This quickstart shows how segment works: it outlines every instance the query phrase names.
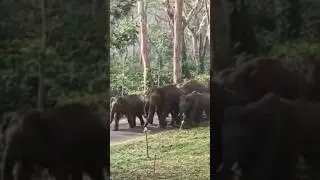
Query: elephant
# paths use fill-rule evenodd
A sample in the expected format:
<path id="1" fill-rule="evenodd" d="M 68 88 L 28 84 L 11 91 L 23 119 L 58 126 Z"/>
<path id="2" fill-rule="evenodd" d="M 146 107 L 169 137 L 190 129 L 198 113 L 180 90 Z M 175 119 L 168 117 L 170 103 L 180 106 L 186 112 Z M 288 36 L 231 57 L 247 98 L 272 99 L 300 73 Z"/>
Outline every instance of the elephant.
<path id="1" fill-rule="evenodd" d="M 23 163 L 19 162 L 20 159 L 27 155 L 27 153 L 23 155 L 19 153 L 25 153 L 19 148 L 25 147 L 20 145 L 23 143 L 22 138 L 23 138 L 21 133 L 20 132 L 20 125 L 15 123 L 11 123 L 13 124 L 9 124 L 3 129 L 4 139 L 3 138 L 5 150 L 4 148 L 5 153 L 4 170 L 5 170 L 2 179 L 13 179 L 13 175 L 14 175 L 15 179 L 20 180 L 24 180 L 31 179 L 31 177 L 35 177 L 41 178 L 44 168 L 34 163 Z M 13 174 L 11 174 L 10 175 L 6 169 L 14 169 Z"/>
<path id="2" fill-rule="evenodd" d="M 226 170 L 231 167 L 234 162 L 238 161 L 243 173 L 243 179 L 294 179 L 297 172 L 296 167 L 296 163 L 298 156 L 303 155 L 311 167 L 318 168 L 318 163 L 320 159 L 319 152 L 320 137 L 317 132 L 320 125 L 319 119 L 320 117 L 320 104 L 310 102 L 303 98 L 295 100 L 289 100 L 278 96 L 272 93 L 268 93 L 257 101 L 244 106 L 232 106 L 226 109 L 224 117 L 225 118 L 222 130 L 223 143 L 222 147 L 224 150 L 222 158 L 226 168 L 223 168 Z M 223 170 L 219 173 L 225 173 Z"/>
<path id="3" fill-rule="evenodd" d="M 319 92 L 320 88 L 320 63 L 317 61 L 306 60 L 306 70 L 305 79 L 307 83 L 306 94 L 307 98 L 310 100 L 319 102 L 320 100 Z"/>
<path id="4" fill-rule="evenodd" d="M 109 167 L 109 130 L 105 125 L 101 118 L 96 114 L 92 110 L 89 106 L 77 103 L 71 103 L 58 106 L 45 112 L 31 111 L 26 114 L 19 123 L 15 124 L 16 128 L 12 128 L 13 132 L 9 133 L 11 137 L 7 144 L 4 152 L 3 171 L 3 179 L 9 180 L 13 179 L 12 169 L 18 164 L 19 170 L 17 174 L 19 179 L 30 179 L 34 170 L 36 165 L 49 169 L 57 180 L 67 180 L 68 174 L 72 175 L 73 179 L 82 179 L 82 173 L 87 173 L 92 179 L 99 180 L 104 179 L 103 174 L 103 168 Z"/>
<path id="5" fill-rule="evenodd" d="M 204 84 L 201 83 L 195 80 L 188 80 L 182 83 L 177 84 L 176 86 L 182 90 L 186 94 L 190 93 L 194 91 L 200 92 L 200 93 L 204 92 L 209 93 L 210 91 L 209 87 Z"/>
<path id="6" fill-rule="evenodd" d="M 143 117 L 144 108 L 144 104 L 142 100 L 139 96 L 135 95 L 127 95 L 129 96 L 119 97 L 115 100 L 113 102 L 111 109 L 111 115 L 110 124 L 115 119 L 114 131 L 119 131 L 119 123 L 120 117 L 121 115 L 125 115 L 127 117 L 130 128 L 135 128 L 136 126 L 136 117 L 138 117 L 142 127 L 145 123 Z"/>
<path id="7" fill-rule="evenodd" d="M 144 103 L 144 117 L 147 118 L 148 116 L 148 112 L 150 104 L 150 102 L 148 96 L 147 95 L 142 98 Z"/>
<path id="8" fill-rule="evenodd" d="M 148 113 L 150 105 L 150 102 L 148 98 L 144 98 L 144 105 L 145 103 L 144 108 L 144 116 L 147 120 L 148 116 Z M 171 113 L 172 118 L 173 117 L 176 115 L 176 111 L 175 110 L 171 110 L 170 115 Z M 152 120 L 148 123 L 153 124 L 153 117 Z M 159 115 L 156 111 L 155 113 L 156 113 L 159 118 L 160 115 L 160 113 Z"/>
<path id="9" fill-rule="evenodd" d="M 213 142 L 213 149 L 215 162 L 214 160 L 213 164 L 214 168 L 218 169 L 218 167 L 222 162 L 223 151 L 222 148 L 222 126 L 225 118 L 224 117 L 224 112 L 229 106 L 233 106 L 244 105 L 248 100 L 244 97 L 235 91 L 230 91 L 229 89 L 225 88 L 223 83 L 224 79 L 223 79 L 219 76 L 212 76 L 210 80 L 210 88 L 212 92 L 211 101 L 212 101 L 210 105 L 211 112 L 210 116 L 213 120 L 211 123 L 212 130 L 213 136 L 211 136 L 211 142 Z"/>
<path id="10" fill-rule="evenodd" d="M 234 71 L 224 77 L 224 87 L 237 91 L 248 98 L 249 102 L 257 101 L 258 100 L 267 93 L 272 92 L 282 97 L 293 100 L 297 98 L 302 96 L 304 92 L 305 82 L 302 76 L 297 72 L 291 72 L 283 67 L 280 59 L 264 57 L 260 57 L 244 62 L 236 67 Z"/>
<path id="11" fill-rule="evenodd" d="M 186 95 L 181 95 L 180 98 L 179 107 L 180 113 L 179 111 L 180 116 L 184 114 L 183 119 L 186 122 L 191 123 L 189 122 L 194 121 L 198 124 L 200 121 L 201 115 L 204 110 L 206 114 L 208 119 L 210 119 L 210 94 L 208 93 L 201 93 L 194 91 L 193 92 Z"/>
<path id="12" fill-rule="evenodd" d="M 224 69 L 220 71 L 216 72 L 215 78 L 216 77 L 220 77 L 218 78 L 222 79 L 226 77 L 235 71 L 235 68 L 228 68 Z"/>
<path id="13" fill-rule="evenodd" d="M 271 93 L 267 93 L 263 98 L 258 101 L 244 105 L 230 106 L 225 109 L 223 123 L 221 131 L 222 135 L 222 147 L 223 151 L 222 155 L 223 169 L 218 172 L 219 177 L 223 179 L 230 179 L 232 175 L 230 171 L 231 168 L 237 161 L 240 166 L 242 171 L 242 178 L 250 180 L 257 179 L 278 179 L 277 175 L 284 175 L 283 172 L 277 172 L 277 168 L 285 171 L 283 168 L 289 165 L 281 162 L 280 157 L 285 157 L 282 153 L 285 149 L 289 155 L 289 147 L 284 147 L 290 142 L 287 136 L 283 136 L 280 134 L 286 132 L 284 128 L 287 124 L 287 111 L 293 107 L 280 103 L 279 99 Z M 279 163 L 283 166 L 280 169 Z M 274 160 L 280 160 L 276 162 L 276 164 Z"/>
<path id="14" fill-rule="evenodd" d="M 165 128 L 166 126 L 166 118 L 170 112 L 172 116 L 171 126 L 172 125 L 173 127 L 175 123 L 178 124 L 180 123 L 180 118 L 178 117 L 179 109 L 179 100 L 180 96 L 185 93 L 180 89 L 175 86 L 177 85 L 171 84 L 173 85 L 169 85 L 161 87 L 151 89 L 149 93 L 149 107 L 148 111 L 147 122 L 145 125 L 145 128 L 149 123 L 151 124 L 153 123 L 153 119 L 155 112 L 158 115 L 160 128 Z"/>

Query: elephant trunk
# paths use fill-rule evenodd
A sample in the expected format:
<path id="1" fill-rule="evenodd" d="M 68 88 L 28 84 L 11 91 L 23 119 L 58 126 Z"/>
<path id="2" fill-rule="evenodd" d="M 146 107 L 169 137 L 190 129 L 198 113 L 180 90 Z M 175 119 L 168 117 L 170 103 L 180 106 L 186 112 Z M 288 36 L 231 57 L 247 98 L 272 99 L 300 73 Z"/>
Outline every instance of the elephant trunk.
<path id="1" fill-rule="evenodd" d="M 113 106 L 111 107 L 110 118 L 110 125 L 114 119 L 115 111 L 115 106 Z"/>
<path id="2" fill-rule="evenodd" d="M 153 124 L 153 119 L 155 111 L 155 105 L 150 103 L 149 104 L 147 116 L 147 121 L 145 125 L 145 128 L 149 123 L 152 124 Z"/>
<path id="3" fill-rule="evenodd" d="M 144 104 L 144 117 L 147 118 L 148 118 L 148 114 L 150 113 L 148 113 L 150 105 L 149 101 L 145 101 Z"/>
<path id="4" fill-rule="evenodd" d="M 15 141 L 11 141 L 7 146 L 4 151 L 3 167 L 2 172 L 2 179 L 5 180 L 14 180 L 13 173 L 12 174 L 16 161 L 16 159 L 20 159 L 16 156 L 19 154 L 17 147 L 18 145 Z M 16 138 L 17 138 L 17 136 L 13 137 Z"/>

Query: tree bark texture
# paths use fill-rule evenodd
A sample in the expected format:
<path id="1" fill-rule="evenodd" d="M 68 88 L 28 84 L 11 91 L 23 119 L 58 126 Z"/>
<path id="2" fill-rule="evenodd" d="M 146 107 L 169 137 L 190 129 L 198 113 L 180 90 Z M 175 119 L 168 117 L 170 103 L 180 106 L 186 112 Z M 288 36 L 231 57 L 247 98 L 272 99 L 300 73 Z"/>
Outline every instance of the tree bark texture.
<path id="1" fill-rule="evenodd" d="M 148 45 L 147 26 L 147 19 L 145 5 L 144 0 L 139 0 L 137 1 L 138 5 L 138 11 L 140 18 L 140 48 L 141 56 L 143 64 L 144 78 L 144 93 L 146 93 L 152 85 L 150 63 L 149 57 L 148 56 L 149 52 Z"/>
<path id="2" fill-rule="evenodd" d="M 173 83 L 178 83 L 182 82 L 182 78 L 181 59 L 181 34 L 183 33 L 182 28 L 182 8 L 183 4 L 182 0 L 175 0 L 175 4 L 174 23 L 174 36 L 173 63 Z"/>

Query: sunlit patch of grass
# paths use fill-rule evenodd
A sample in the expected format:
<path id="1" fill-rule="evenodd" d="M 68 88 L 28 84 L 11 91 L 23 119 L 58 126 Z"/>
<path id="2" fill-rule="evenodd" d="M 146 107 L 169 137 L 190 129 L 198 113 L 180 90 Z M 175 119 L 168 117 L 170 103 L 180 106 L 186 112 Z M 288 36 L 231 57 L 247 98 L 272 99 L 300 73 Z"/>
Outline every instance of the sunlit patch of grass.
<path id="1" fill-rule="evenodd" d="M 154 174 L 156 179 L 162 179 L 205 180 L 210 179 L 210 129 L 207 125 L 206 127 L 201 127 L 178 131 L 180 130 L 172 130 L 148 136 L 149 144 L 149 150 L 150 158 L 147 158 L 146 151 L 146 143 L 145 138 L 142 137 L 132 141 L 117 145 L 112 145 L 110 154 L 111 162 L 111 175 L 113 180 L 142 180 L 153 179 Z M 155 169 L 155 175 L 154 173 L 154 157 L 156 154 Z"/>

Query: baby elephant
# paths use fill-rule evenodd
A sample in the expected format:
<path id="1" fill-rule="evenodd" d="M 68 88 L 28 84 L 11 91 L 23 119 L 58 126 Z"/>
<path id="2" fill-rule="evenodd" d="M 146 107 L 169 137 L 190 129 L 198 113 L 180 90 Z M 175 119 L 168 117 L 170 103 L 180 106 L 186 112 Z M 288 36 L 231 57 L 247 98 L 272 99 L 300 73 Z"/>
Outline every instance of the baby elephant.
<path id="1" fill-rule="evenodd" d="M 180 98 L 179 108 L 180 112 L 179 111 L 180 116 L 183 115 L 183 120 L 186 122 L 190 123 L 194 121 L 199 124 L 203 111 L 205 111 L 207 118 L 210 119 L 210 94 L 208 93 L 201 93 L 194 91 L 193 92 L 186 95 L 181 95 Z"/>
<path id="2" fill-rule="evenodd" d="M 141 126 L 144 126 L 144 121 L 142 116 L 143 114 L 144 108 L 144 104 L 140 97 L 136 95 L 127 95 L 129 96 L 119 97 L 114 99 L 111 105 L 111 113 L 110 124 L 115 119 L 114 131 L 119 131 L 119 121 L 122 115 L 126 115 L 130 128 L 135 128 L 136 126 L 136 118 L 137 116 L 140 120 Z"/>

